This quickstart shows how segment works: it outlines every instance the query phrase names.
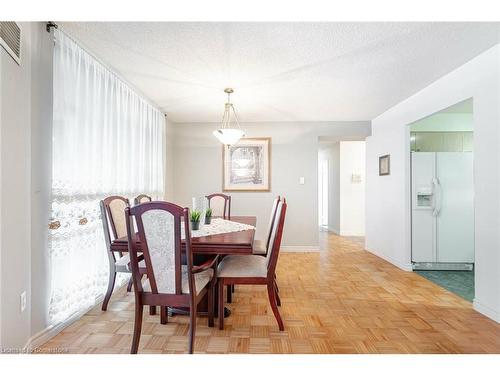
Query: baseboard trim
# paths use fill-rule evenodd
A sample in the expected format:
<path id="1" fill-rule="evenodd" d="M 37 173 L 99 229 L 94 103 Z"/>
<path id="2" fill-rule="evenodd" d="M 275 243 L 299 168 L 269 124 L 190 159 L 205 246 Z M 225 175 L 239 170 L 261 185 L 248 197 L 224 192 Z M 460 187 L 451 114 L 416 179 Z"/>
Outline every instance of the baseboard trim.
<path id="1" fill-rule="evenodd" d="M 382 254 L 376 251 L 371 249 L 365 248 L 365 250 L 382 259 L 405 271 L 413 271 L 411 263 L 409 264 L 403 264 L 384 254 Z"/>
<path id="2" fill-rule="evenodd" d="M 475 299 L 473 301 L 473 306 L 474 310 L 484 315 L 498 323 L 500 323 L 500 311 L 491 308 L 480 302 Z"/>
<path id="3" fill-rule="evenodd" d="M 340 235 L 340 231 L 336 228 L 328 227 L 328 230 L 333 233 L 337 235 Z"/>
<path id="4" fill-rule="evenodd" d="M 79 319 L 83 317 L 86 313 L 92 309 L 93 307 L 86 311 L 78 313 L 73 315 L 65 321 L 55 325 L 51 325 L 42 330 L 31 337 L 26 344 L 24 348 L 25 352 L 30 352 L 42 345 L 54 337 L 63 330 Z"/>
<path id="5" fill-rule="evenodd" d="M 27 352 L 31 352 L 45 343 L 54 337 L 63 330 L 75 322 L 80 319 L 86 314 L 93 309 L 98 305 L 101 304 L 104 298 L 104 295 L 101 295 L 96 301 L 95 305 L 90 307 L 84 311 L 78 312 L 72 315 L 64 321 L 54 325 L 50 325 L 41 331 L 32 336 L 27 342 L 24 347 L 23 350 Z M 120 285 L 114 292 L 118 292 L 117 291 L 124 286 Z"/>
<path id="6" fill-rule="evenodd" d="M 359 237 L 364 237 L 365 235 L 365 233 L 354 231 L 344 231 L 340 233 L 340 236 Z"/>
<path id="7" fill-rule="evenodd" d="M 281 246 L 280 249 L 283 252 L 299 252 L 303 253 L 308 252 L 318 252 L 320 251 L 319 246 Z"/>

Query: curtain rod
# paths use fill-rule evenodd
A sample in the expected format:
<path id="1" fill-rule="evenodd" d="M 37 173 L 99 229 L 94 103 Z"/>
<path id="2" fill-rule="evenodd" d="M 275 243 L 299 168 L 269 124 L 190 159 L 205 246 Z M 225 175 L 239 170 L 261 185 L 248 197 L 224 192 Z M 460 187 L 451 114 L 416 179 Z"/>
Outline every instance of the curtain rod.
<path id="1" fill-rule="evenodd" d="M 52 27 L 53 28 L 58 29 L 58 25 L 54 22 L 52 21 L 48 21 L 50 22 L 47 22 L 46 27 L 46 31 L 50 33 Z"/>

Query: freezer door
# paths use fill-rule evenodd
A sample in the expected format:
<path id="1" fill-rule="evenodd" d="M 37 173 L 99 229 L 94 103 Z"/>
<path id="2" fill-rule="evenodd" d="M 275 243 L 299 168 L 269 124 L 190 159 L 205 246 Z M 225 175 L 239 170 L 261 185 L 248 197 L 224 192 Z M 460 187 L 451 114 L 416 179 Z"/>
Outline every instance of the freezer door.
<path id="1" fill-rule="evenodd" d="M 422 197 L 419 198 L 419 194 L 423 195 L 427 192 L 433 192 L 433 179 L 435 176 L 435 152 L 415 152 L 411 154 L 412 188 L 412 262 L 432 262 L 436 261 L 435 256 L 435 218 L 433 215 L 434 201 L 432 193 L 430 197 L 430 204 L 422 200 Z"/>
<path id="2" fill-rule="evenodd" d="M 440 192 L 437 204 L 440 208 L 437 217 L 437 258 L 438 262 L 469 263 L 474 262 L 474 207 L 473 184 L 473 152 L 439 152 L 436 156 L 436 173 L 440 186 Z"/>

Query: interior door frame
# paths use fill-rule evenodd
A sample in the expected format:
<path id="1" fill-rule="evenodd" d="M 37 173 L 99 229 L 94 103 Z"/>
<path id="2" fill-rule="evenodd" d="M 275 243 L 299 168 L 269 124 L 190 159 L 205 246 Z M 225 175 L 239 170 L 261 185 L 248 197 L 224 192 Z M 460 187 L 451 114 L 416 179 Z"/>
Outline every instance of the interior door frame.
<path id="1" fill-rule="evenodd" d="M 406 217 L 405 224 L 406 236 L 405 240 L 408 257 L 408 271 L 413 271 L 412 226 L 412 187 L 411 142 L 411 126 L 413 123 L 434 115 L 456 104 L 466 100 L 472 100 L 472 108 L 473 134 L 475 134 L 474 119 L 474 96 L 470 96 L 463 99 L 459 100 L 428 115 L 416 119 L 404 125 L 405 129 L 404 136 L 405 134 L 405 181 L 406 203 L 405 201 Z M 476 233 L 475 229 L 476 221 L 475 215 L 476 211 L 475 194 L 476 190 L 475 165 L 476 161 L 473 148 L 473 188 L 474 198 L 473 197 L 474 210 L 474 271 L 476 267 Z M 475 282 L 477 278 L 477 273 L 475 273 Z M 475 147 L 475 143 L 473 139 L 473 144 Z M 473 289 L 477 289 L 475 285 Z"/>
<path id="2" fill-rule="evenodd" d="M 318 172 L 318 208 L 319 214 L 318 216 L 319 226 L 324 226 L 329 227 L 330 218 L 329 217 L 329 196 L 328 198 L 330 188 L 329 179 L 330 179 L 329 172 L 329 168 L 330 164 L 329 159 L 322 159 L 319 161 Z M 326 198 L 326 225 L 323 220 L 324 220 L 325 196 Z M 326 181 L 326 191 L 323 189 Z M 324 168 L 326 163 L 326 177 L 325 174 L 325 169 Z M 320 214 L 323 213 L 323 215 Z"/>
<path id="3" fill-rule="evenodd" d="M 413 271 L 413 259 L 412 238 L 413 234 L 412 227 L 412 181 L 411 145 L 411 126 L 412 122 L 405 125 L 405 166 L 406 200 L 405 204 L 407 213 L 405 223 L 407 236 L 406 237 L 406 247 L 409 257 L 409 271 Z"/>

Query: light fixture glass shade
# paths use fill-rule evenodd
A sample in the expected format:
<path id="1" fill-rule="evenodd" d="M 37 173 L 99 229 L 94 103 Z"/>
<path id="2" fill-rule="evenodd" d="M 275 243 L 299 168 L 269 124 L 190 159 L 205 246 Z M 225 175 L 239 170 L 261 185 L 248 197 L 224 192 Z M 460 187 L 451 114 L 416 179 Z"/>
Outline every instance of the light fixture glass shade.
<path id="1" fill-rule="evenodd" d="M 221 127 L 213 131 L 213 135 L 222 143 L 229 146 L 235 144 L 246 134 L 241 130 L 236 112 L 233 105 L 230 100 L 230 95 L 235 91 L 231 88 L 227 88 L 223 91 L 228 95 L 228 99 L 225 104 L 224 111 L 221 123 Z"/>
<path id="2" fill-rule="evenodd" d="M 238 143 L 239 140 L 245 135 L 243 131 L 239 129 L 231 128 L 221 128 L 223 129 L 218 129 L 214 131 L 213 130 L 213 135 L 222 143 L 226 145 L 232 145 Z"/>

